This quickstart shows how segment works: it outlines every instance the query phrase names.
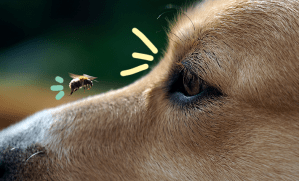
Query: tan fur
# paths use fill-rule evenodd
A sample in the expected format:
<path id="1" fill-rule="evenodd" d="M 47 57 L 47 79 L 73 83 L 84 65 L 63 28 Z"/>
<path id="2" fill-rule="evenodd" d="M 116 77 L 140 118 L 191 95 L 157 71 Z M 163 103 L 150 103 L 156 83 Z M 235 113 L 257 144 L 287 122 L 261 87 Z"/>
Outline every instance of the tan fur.
<path id="1" fill-rule="evenodd" d="M 299 180 L 299 27 L 299 2 L 294 0 L 210 0 L 193 6 L 179 16 L 177 20 L 171 27 L 169 35 L 169 45 L 163 59 L 148 75 L 133 84 L 123 88 L 66 105 L 53 113 L 55 123 L 47 134 L 47 140 L 39 144 L 47 150 L 47 156 L 33 158 L 30 162 L 39 162 L 26 167 L 23 171 L 33 175 L 42 174 L 43 179 L 54 180 L 124 180 L 135 181 L 146 180 L 150 181 L 157 180 Z M 187 106 L 181 106 L 170 100 L 167 93 L 167 84 L 183 65 L 183 61 L 192 61 L 194 65 L 190 69 L 200 78 L 223 93 L 221 97 L 206 99 Z M 41 165 L 45 167 L 36 168 Z"/>

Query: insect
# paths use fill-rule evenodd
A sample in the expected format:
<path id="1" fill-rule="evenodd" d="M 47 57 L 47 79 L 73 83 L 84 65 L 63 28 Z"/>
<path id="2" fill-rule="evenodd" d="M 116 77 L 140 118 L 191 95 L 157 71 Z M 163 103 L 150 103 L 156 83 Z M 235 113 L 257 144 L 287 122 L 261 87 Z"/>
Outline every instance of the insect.
<path id="1" fill-rule="evenodd" d="M 78 90 L 78 89 L 83 87 L 84 88 L 84 92 L 85 92 L 85 88 L 87 88 L 87 90 L 90 90 L 93 85 L 92 80 L 96 79 L 98 77 L 93 77 L 85 74 L 81 75 L 77 75 L 75 74 L 69 73 L 70 77 L 73 78 L 69 84 L 69 86 L 71 90 L 70 96 L 71 94 L 72 96 L 72 93 Z"/>

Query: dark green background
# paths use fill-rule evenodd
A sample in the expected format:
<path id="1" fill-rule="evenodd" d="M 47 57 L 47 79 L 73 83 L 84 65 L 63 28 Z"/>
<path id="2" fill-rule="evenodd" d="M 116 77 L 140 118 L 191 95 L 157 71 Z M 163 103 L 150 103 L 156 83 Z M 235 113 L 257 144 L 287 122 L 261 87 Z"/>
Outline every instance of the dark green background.
<path id="1" fill-rule="evenodd" d="M 166 32 L 163 30 L 168 27 L 168 23 L 165 19 L 173 19 L 177 12 L 173 9 L 164 9 L 169 4 L 180 6 L 188 5 L 192 1 L 164 0 L 148 0 L 146 1 L 134 0 L 127 1 L 123 0 L 116 1 L 100 0 L 0 0 L 0 25 L 1 29 L 0 54 L 0 67 L 1 85 L 12 86 L 17 84 L 44 85 L 46 88 L 53 84 L 54 78 L 58 75 L 64 78 L 66 87 L 71 79 L 68 75 L 68 71 L 75 74 L 88 74 L 97 77 L 100 82 L 101 86 L 107 86 L 111 88 L 117 88 L 128 84 L 147 74 L 160 60 L 167 45 Z M 157 48 L 159 52 L 155 55 L 147 48 L 141 40 L 131 32 L 134 27 L 139 28 Z M 135 67 L 148 62 L 150 68 L 145 71 L 126 77 L 120 77 L 120 71 Z M 136 52 L 154 55 L 154 61 L 150 62 L 132 58 L 132 52 Z M 169 10 L 173 11 L 163 14 L 162 18 L 156 19 L 160 14 Z"/>

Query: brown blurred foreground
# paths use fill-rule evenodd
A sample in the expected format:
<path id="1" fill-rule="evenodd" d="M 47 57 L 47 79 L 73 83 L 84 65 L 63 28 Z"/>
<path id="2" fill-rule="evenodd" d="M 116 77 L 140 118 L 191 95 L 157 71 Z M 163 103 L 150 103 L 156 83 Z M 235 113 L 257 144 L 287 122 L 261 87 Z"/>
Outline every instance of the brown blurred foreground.
<path id="1" fill-rule="evenodd" d="M 73 101 L 92 95 L 99 93 L 98 90 L 85 91 L 81 89 L 76 92 L 71 96 L 69 96 L 70 90 L 68 89 L 64 90 L 65 94 L 63 98 L 59 100 L 56 100 L 55 97 L 58 92 L 54 92 L 50 90 L 50 86 L 46 88 L 45 87 L 23 86 L 15 86 L 13 87 L 5 87 L 0 89 L 0 130 L 10 125 L 19 121 L 36 112 L 44 109 L 53 107 Z"/>

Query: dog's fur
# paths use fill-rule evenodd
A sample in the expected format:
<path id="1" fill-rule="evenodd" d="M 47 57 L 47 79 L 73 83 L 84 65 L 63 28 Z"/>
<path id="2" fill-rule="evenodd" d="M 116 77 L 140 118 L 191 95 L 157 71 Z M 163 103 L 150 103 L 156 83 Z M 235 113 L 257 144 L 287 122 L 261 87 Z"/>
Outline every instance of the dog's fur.
<path id="1" fill-rule="evenodd" d="M 161 62 L 146 76 L 129 86 L 38 113 L 15 126 L 0 132 L 0 146 L 7 148 L 3 151 L 2 168 L 6 172 L 2 178 L 27 178 L 31 180 L 127 180 L 132 181 L 151 180 L 299 180 L 299 13 L 299 2 L 294 0 L 210 0 L 195 5 L 180 14 L 169 32 L 169 46 Z M 23 156 L 16 158 L 21 148 Z M 9 162 L 8 156 L 14 156 L 14 160 Z"/>

